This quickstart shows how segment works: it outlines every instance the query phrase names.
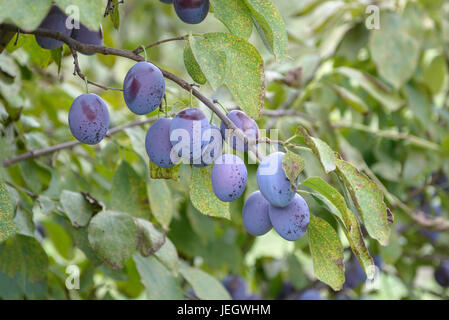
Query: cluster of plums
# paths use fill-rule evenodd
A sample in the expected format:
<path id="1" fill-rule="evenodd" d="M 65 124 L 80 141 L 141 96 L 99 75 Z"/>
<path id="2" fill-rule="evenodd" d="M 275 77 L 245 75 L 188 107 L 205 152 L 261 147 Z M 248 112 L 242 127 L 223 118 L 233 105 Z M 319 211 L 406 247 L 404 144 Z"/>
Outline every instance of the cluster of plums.
<path id="1" fill-rule="evenodd" d="M 69 28 L 72 24 L 68 24 L 68 17 L 57 5 L 52 5 L 51 9 L 39 26 L 39 28 L 46 29 L 53 31 L 59 32 L 80 42 L 85 44 L 102 45 L 103 41 L 103 35 L 101 25 L 98 30 L 91 31 L 81 23 L 77 23 L 80 28 L 72 27 L 74 28 Z M 63 42 L 55 39 L 39 36 L 35 36 L 37 42 L 39 46 L 45 49 L 56 49 L 62 47 Z"/>
<path id="2" fill-rule="evenodd" d="M 210 4 L 208 0 L 159 0 L 162 2 L 168 4 L 173 4 L 176 13 L 179 18 L 184 22 L 190 24 L 197 24 L 202 22 L 206 17 L 209 11 Z"/>

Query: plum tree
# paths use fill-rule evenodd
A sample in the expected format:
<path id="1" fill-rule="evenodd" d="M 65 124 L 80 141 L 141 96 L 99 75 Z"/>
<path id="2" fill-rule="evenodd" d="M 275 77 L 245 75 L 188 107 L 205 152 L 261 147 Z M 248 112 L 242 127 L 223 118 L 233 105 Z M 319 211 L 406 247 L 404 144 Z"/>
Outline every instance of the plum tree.
<path id="1" fill-rule="evenodd" d="M 228 114 L 228 118 L 240 129 L 241 129 L 246 136 L 251 139 L 259 139 L 259 129 L 257 123 L 243 112 L 239 110 L 233 110 Z M 243 143 L 245 142 L 239 139 L 233 134 L 230 135 L 230 137 L 226 137 L 226 132 L 227 126 L 221 121 L 220 129 L 223 139 L 230 139 L 225 141 L 230 141 L 232 148 L 239 151 L 248 151 L 248 145 Z"/>
<path id="2" fill-rule="evenodd" d="M 48 29 L 54 31 L 60 32 L 66 35 L 66 36 L 70 36 L 72 30 L 68 29 L 66 25 L 66 19 L 68 18 L 66 14 L 60 9 L 56 5 L 52 5 L 49 13 L 41 23 L 38 28 Z M 39 36 L 34 36 L 39 46 L 45 49 L 54 49 L 59 48 L 63 46 L 63 42 L 61 41 L 50 38 Z"/>
<path id="3" fill-rule="evenodd" d="M 244 226 L 248 233 L 255 236 L 259 236 L 264 234 L 273 228 L 270 220 L 268 211 L 269 205 L 268 201 L 264 198 L 260 191 L 255 191 L 248 197 L 244 204 L 242 217 Z"/>
<path id="4" fill-rule="evenodd" d="M 209 129 L 205 130 L 202 136 L 203 145 L 201 153 L 201 159 L 194 159 L 198 161 L 193 161 L 192 165 L 196 167 L 205 167 L 211 165 L 221 155 L 222 151 L 222 143 L 223 143 L 220 131 L 217 126 L 211 124 Z"/>
<path id="5" fill-rule="evenodd" d="M 435 271 L 434 276 L 439 285 L 446 288 L 447 287 L 449 287 L 449 260 L 443 260 L 439 268 Z"/>
<path id="6" fill-rule="evenodd" d="M 247 170 L 245 164 L 238 156 L 230 154 L 224 154 L 216 161 L 212 168 L 211 174 L 211 178 L 213 190 L 218 199 L 224 202 L 230 202 L 239 198 L 242 194 L 246 187 L 247 179 Z"/>
<path id="7" fill-rule="evenodd" d="M 170 136 L 169 132 L 172 119 L 170 118 L 160 118 L 151 126 L 147 132 L 145 141 L 145 145 L 147 153 L 152 162 L 160 167 L 165 168 L 169 168 L 175 165 L 171 159 L 171 153 L 172 145 L 170 141 Z"/>
<path id="8" fill-rule="evenodd" d="M 246 300 L 247 298 L 247 286 L 246 281 L 242 278 L 238 276 L 232 275 L 228 275 L 222 282 L 223 285 L 231 296 L 233 300 Z"/>
<path id="9" fill-rule="evenodd" d="M 318 290 L 314 289 L 309 289 L 304 291 L 299 295 L 298 300 L 323 300 L 323 299 L 320 292 Z"/>
<path id="10" fill-rule="evenodd" d="M 80 22 L 80 26 L 79 29 L 73 29 L 71 35 L 73 39 L 85 44 L 100 45 L 104 44 L 103 43 L 103 35 L 102 26 L 100 25 L 99 29 L 96 31 L 92 31 L 90 30 L 82 24 Z M 81 51 L 80 52 L 86 55 L 92 55 L 95 53 L 88 53 Z"/>
<path id="11" fill-rule="evenodd" d="M 141 61 L 134 65 L 128 72 L 125 77 L 123 87 L 123 92 L 125 101 L 129 109 L 134 113 L 140 115 L 148 114 L 160 106 L 165 93 L 165 81 L 161 71 L 154 65 L 148 62 Z"/>
<path id="12" fill-rule="evenodd" d="M 110 121 L 108 109 L 103 99 L 95 94 L 82 94 L 74 100 L 70 109 L 68 119 L 70 129 L 73 136 L 82 143 L 93 145 L 99 143 L 104 137 L 108 130 Z"/>
<path id="13" fill-rule="evenodd" d="M 197 24 L 202 22 L 206 17 L 209 11 L 210 3 L 209 5 L 209 0 L 174 0 L 173 2 L 176 13 L 180 19 L 186 23 L 191 24 Z"/>
<path id="14" fill-rule="evenodd" d="M 269 217 L 274 229 L 277 231 L 280 236 L 289 241 L 295 241 L 302 237 L 306 233 L 309 223 L 309 219 L 310 219 L 308 206 L 305 200 L 299 195 L 295 193 L 294 197 L 290 204 L 282 208 L 271 205 L 269 207 Z"/>
<path id="15" fill-rule="evenodd" d="M 285 207 L 290 203 L 295 195 L 295 188 L 292 188 L 291 184 L 282 168 L 282 160 L 285 153 L 279 152 L 275 152 L 265 157 L 260 164 L 257 170 L 257 182 L 260 190 L 264 197 L 269 201 L 271 205 L 279 207 Z"/>
<path id="16" fill-rule="evenodd" d="M 198 159 L 201 157 L 205 145 L 209 142 L 202 140 L 203 135 L 210 127 L 209 121 L 204 114 L 199 108 L 188 108 L 179 112 L 173 119 L 170 126 L 170 140 L 175 149 L 179 157 L 186 159 L 193 163 L 197 160 L 198 164 L 202 162 Z"/>

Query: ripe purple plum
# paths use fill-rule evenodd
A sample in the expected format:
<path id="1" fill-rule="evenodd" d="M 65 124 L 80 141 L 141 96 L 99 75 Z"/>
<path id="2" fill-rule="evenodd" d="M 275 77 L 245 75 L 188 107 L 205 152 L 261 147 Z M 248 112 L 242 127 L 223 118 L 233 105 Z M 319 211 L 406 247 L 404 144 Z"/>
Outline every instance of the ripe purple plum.
<path id="1" fill-rule="evenodd" d="M 246 115 L 243 111 L 237 110 L 232 110 L 227 116 L 238 128 L 242 130 L 245 135 L 249 138 L 254 139 L 259 139 L 259 129 L 257 123 L 252 119 Z M 226 141 L 230 141 L 233 149 L 240 151 L 248 151 L 248 145 L 243 143 L 245 142 L 239 139 L 233 134 L 227 139 L 226 134 L 227 126 L 222 122 L 220 126 L 220 130 L 223 137 Z"/>
<path id="2" fill-rule="evenodd" d="M 248 233 L 255 236 L 260 236 L 266 233 L 273 228 L 270 220 L 268 211 L 269 207 L 269 203 L 263 196 L 260 191 L 254 191 L 248 198 L 245 202 L 243 209 L 243 213 L 242 217 L 244 226 Z"/>
<path id="3" fill-rule="evenodd" d="M 277 231 L 280 236 L 289 241 L 295 241 L 302 237 L 306 233 L 309 223 L 310 216 L 309 213 L 309 208 L 305 200 L 300 195 L 296 194 L 288 206 L 281 208 L 270 205 L 269 208 L 269 217 L 274 229 Z"/>
<path id="4" fill-rule="evenodd" d="M 216 161 L 212 168 L 211 174 L 211 178 L 213 190 L 218 199 L 224 202 L 229 202 L 234 201 L 241 196 L 246 187 L 247 181 L 247 170 L 245 164 L 238 156 L 230 154 L 224 154 Z"/>
<path id="5" fill-rule="evenodd" d="M 233 275 L 229 275 L 222 281 L 223 285 L 231 296 L 233 300 L 246 300 L 247 298 L 247 286 L 246 281 L 242 278 L 238 276 Z"/>
<path id="6" fill-rule="evenodd" d="M 198 159 L 200 158 L 206 144 L 207 144 L 207 140 L 203 141 L 203 135 L 210 127 L 209 121 L 204 114 L 199 108 L 188 108 L 179 112 L 173 119 L 170 126 L 170 141 L 175 149 L 174 152 L 178 154 L 178 156 L 189 161 L 189 163 L 195 163 L 195 159 L 199 163 Z"/>
<path id="7" fill-rule="evenodd" d="M 310 289 L 306 290 L 299 295 L 298 300 L 323 300 L 323 299 L 319 291 L 315 289 Z"/>
<path id="8" fill-rule="evenodd" d="M 103 43 L 103 35 L 102 26 L 100 25 L 99 29 L 96 31 L 92 31 L 80 23 L 79 25 L 79 29 L 73 29 L 71 36 L 73 39 L 85 44 L 100 45 L 104 44 Z M 88 53 L 81 51 L 80 52 L 86 55 L 92 55 L 95 53 Z"/>
<path id="9" fill-rule="evenodd" d="M 292 188 L 291 184 L 286 175 L 282 167 L 282 159 L 285 154 L 281 152 L 275 152 L 265 157 L 260 164 L 257 171 L 257 182 L 260 190 L 264 197 L 269 201 L 271 205 L 278 207 L 285 207 L 290 204 L 296 193 L 296 188 Z"/>
<path id="10" fill-rule="evenodd" d="M 60 32 L 69 37 L 72 31 L 66 25 L 67 15 L 60 9 L 56 5 L 52 5 L 50 11 L 46 17 L 39 26 L 39 28 Z M 54 49 L 59 48 L 63 46 L 63 42 L 61 41 L 46 37 L 38 36 L 34 36 L 39 46 L 45 49 Z"/>
<path id="11" fill-rule="evenodd" d="M 435 279 L 438 283 L 440 286 L 445 287 L 443 288 L 449 287 L 449 260 L 444 260 L 441 264 L 439 268 L 436 270 L 434 275 Z"/>
<path id="12" fill-rule="evenodd" d="M 220 156 L 222 152 L 222 143 L 223 143 L 220 131 L 217 126 L 212 124 L 209 129 L 204 132 L 202 138 L 203 143 L 206 142 L 202 148 L 201 159 L 195 159 L 192 164 L 196 167 L 205 167 L 210 165 L 214 163 Z"/>
<path id="13" fill-rule="evenodd" d="M 153 111 L 160 106 L 165 92 L 165 81 L 162 72 L 154 65 L 148 62 L 141 61 L 134 65 L 127 73 L 124 80 L 123 91 L 125 101 L 129 109 L 134 113 L 140 115 L 144 115 Z"/>
<path id="14" fill-rule="evenodd" d="M 110 121 L 108 109 L 103 99 L 95 94 L 83 94 L 75 99 L 71 106 L 68 117 L 69 125 L 72 135 L 79 141 L 85 144 L 93 145 L 99 143 L 104 137 L 108 130 Z"/>
<path id="15" fill-rule="evenodd" d="M 210 4 L 208 0 L 174 0 L 173 2 L 176 13 L 181 20 L 186 23 L 191 24 L 197 24 L 202 22 L 206 17 L 209 11 Z"/>
<path id="16" fill-rule="evenodd" d="M 172 119 L 170 118 L 160 118 L 151 126 L 147 132 L 146 137 L 145 144 L 147 153 L 152 162 L 158 166 L 164 168 L 169 168 L 175 165 L 170 157 L 171 153 L 172 145 L 170 141 L 170 136 L 169 132 Z"/>

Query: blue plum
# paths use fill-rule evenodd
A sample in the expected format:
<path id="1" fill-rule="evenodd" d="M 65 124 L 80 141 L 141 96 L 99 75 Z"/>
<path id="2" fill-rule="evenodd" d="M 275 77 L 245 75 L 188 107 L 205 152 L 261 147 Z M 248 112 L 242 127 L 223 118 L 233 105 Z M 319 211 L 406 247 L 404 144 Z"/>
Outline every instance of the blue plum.
<path id="1" fill-rule="evenodd" d="M 203 145 L 201 153 L 201 159 L 194 159 L 193 166 L 198 167 L 205 167 L 210 165 L 216 161 L 222 152 L 222 139 L 220 131 L 216 126 L 212 124 L 209 129 L 204 132 L 202 136 Z"/>
<path id="2" fill-rule="evenodd" d="M 299 295 L 298 300 L 323 300 L 323 299 L 319 291 L 315 289 L 310 289 L 306 290 Z"/>
<path id="3" fill-rule="evenodd" d="M 123 92 L 125 101 L 129 109 L 134 113 L 140 115 L 148 114 L 160 106 L 165 92 L 165 81 L 162 72 L 154 65 L 148 62 L 138 62 L 129 70 L 124 79 Z"/>
<path id="4" fill-rule="evenodd" d="M 269 207 L 269 217 L 274 229 L 277 231 L 280 236 L 289 241 L 295 241 L 302 237 L 306 233 L 309 223 L 310 215 L 308 206 L 305 200 L 300 195 L 296 194 L 288 206 L 282 208 L 271 205 Z"/>
<path id="5" fill-rule="evenodd" d="M 198 160 L 201 156 L 204 149 L 208 142 L 203 140 L 203 135 L 210 127 L 209 121 L 204 114 L 199 108 L 188 108 L 179 112 L 173 119 L 170 126 L 170 140 L 175 149 L 179 157 L 186 159 L 191 163 L 201 163 Z"/>
<path id="6" fill-rule="evenodd" d="M 176 13 L 181 20 L 186 23 L 191 24 L 197 24 L 202 22 L 206 17 L 209 11 L 210 3 L 209 5 L 209 0 L 174 0 L 173 2 Z"/>
<path id="7" fill-rule="evenodd" d="M 52 5 L 50 11 L 46 17 L 39 26 L 39 28 L 48 29 L 54 31 L 60 32 L 69 37 L 72 31 L 66 25 L 67 15 L 60 9 L 56 5 Z M 53 49 L 60 48 L 64 42 L 50 38 L 39 36 L 34 36 L 39 46 L 45 49 Z"/>
<path id="8" fill-rule="evenodd" d="M 146 135 L 145 145 L 147 153 L 152 162 L 158 166 L 164 168 L 169 168 L 175 165 L 171 159 L 171 155 L 172 145 L 170 141 L 170 136 L 169 132 L 172 119 L 170 118 L 160 118 L 150 127 Z"/>
<path id="9" fill-rule="evenodd" d="M 246 281 L 242 278 L 238 276 L 233 275 L 229 275 L 222 281 L 223 285 L 231 296 L 233 300 L 246 300 L 247 298 L 247 286 Z"/>
<path id="10" fill-rule="evenodd" d="M 434 275 L 435 279 L 438 283 L 440 286 L 445 287 L 443 288 L 449 287 L 449 260 L 443 260 L 439 268 L 435 271 Z"/>
<path id="11" fill-rule="evenodd" d="M 74 137 L 82 143 L 93 145 L 99 143 L 104 137 L 108 130 L 110 121 L 108 109 L 104 101 L 98 96 L 94 94 L 83 94 L 76 98 L 72 104 L 69 113 L 68 119 L 71 132 Z"/>
<path id="12" fill-rule="evenodd" d="M 249 138 L 254 139 L 259 139 L 259 129 L 257 123 L 243 112 L 239 110 L 232 110 L 227 116 L 238 128 L 242 130 L 245 135 Z M 227 126 L 221 121 L 220 130 L 224 140 L 231 142 L 233 149 L 240 151 L 248 151 L 248 146 L 240 139 L 239 139 L 233 134 L 227 139 L 226 134 Z"/>
<path id="13" fill-rule="evenodd" d="M 279 152 L 275 152 L 265 157 L 260 164 L 257 170 L 257 182 L 260 190 L 264 197 L 269 201 L 271 205 L 278 207 L 284 207 L 289 205 L 296 193 L 296 188 L 292 188 L 290 181 L 288 180 L 282 167 L 282 160 L 285 153 Z"/>
<path id="14" fill-rule="evenodd" d="M 103 43 L 103 33 L 101 25 L 97 31 L 92 31 L 90 30 L 82 24 L 80 22 L 79 29 L 73 29 L 72 32 L 71 36 L 73 39 L 85 44 L 100 45 L 104 44 Z M 80 52 L 86 55 L 92 55 L 95 53 L 88 53 L 81 51 Z"/>
<path id="15" fill-rule="evenodd" d="M 238 156 L 230 154 L 224 154 L 216 161 L 212 168 L 211 175 L 211 179 L 213 190 L 218 199 L 224 202 L 230 202 L 239 198 L 242 194 L 246 187 L 247 181 L 247 170 L 245 164 Z"/>
<path id="16" fill-rule="evenodd" d="M 270 220 L 268 211 L 269 205 L 268 201 L 264 198 L 260 191 L 255 191 L 247 199 L 244 204 L 242 217 L 244 226 L 248 233 L 255 236 L 259 236 L 265 234 L 272 229 L 272 225 Z"/>
<path id="17" fill-rule="evenodd" d="M 345 280 L 344 287 L 353 289 L 358 287 L 362 283 L 366 281 L 367 279 L 366 275 L 362 267 L 357 259 L 353 258 L 354 259 L 349 260 L 346 266 L 345 271 Z M 373 259 L 375 266 L 380 270 L 382 270 L 383 261 L 381 256 L 377 255 Z"/>

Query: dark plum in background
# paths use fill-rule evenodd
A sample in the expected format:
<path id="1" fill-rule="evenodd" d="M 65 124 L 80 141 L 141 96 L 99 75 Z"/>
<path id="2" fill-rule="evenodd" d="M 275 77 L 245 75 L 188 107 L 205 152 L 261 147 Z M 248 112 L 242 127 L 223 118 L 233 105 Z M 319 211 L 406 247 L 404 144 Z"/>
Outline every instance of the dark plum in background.
<path id="1" fill-rule="evenodd" d="M 160 70 L 154 65 L 148 62 L 138 62 L 129 70 L 124 79 L 123 92 L 125 101 L 130 111 L 138 115 L 144 115 L 153 111 L 160 106 L 165 92 L 165 80 Z"/>
<path id="2" fill-rule="evenodd" d="M 246 136 L 251 139 L 259 139 L 259 129 L 256 122 L 245 114 L 245 113 L 239 110 L 233 110 L 227 115 L 230 120 L 240 129 L 241 129 Z M 233 149 L 240 151 L 248 151 L 248 146 L 243 141 L 239 139 L 233 134 L 231 135 L 229 139 L 226 136 L 226 131 L 227 127 L 222 121 L 221 123 L 220 130 L 222 135 L 225 140 L 230 142 Z"/>
<path id="3" fill-rule="evenodd" d="M 287 240 L 292 241 L 298 240 L 300 238 L 306 233 L 309 223 L 310 218 L 308 205 L 300 195 L 296 194 L 288 206 L 281 208 L 270 205 L 269 208 L 269 217 L 274 229 L 277 231 L 280 236 Z"/>
<path id="4" fill-rule="evenodd" d="M 190 163 L 201 163 L 200 158 L 205 145 L 207 144 L 207 141 L 203 141 L 203 135 L 210 127 L 209 122 L 204 113 L 198 108 L 188 108 L 179 112 L 173 119 L 170 126 L 170 140 L 173 146 L 175 146 L 178 151 L 179 156 L 190 161 Z"/>
<path id="5" fill-rule="evenodd" d="M 103 32 L 101 24 L 99 28 L 99 29 L 95 31 L 90 30 L 82 24 L 80 24 L 78 29 L 73 29 L 71 36 L 73 39 L 78 41 L 84 44 L 101 45 L 103 44 Z M 86 53 L 82 51 L 79 51 L 82 53 L 86 55 L 92 55 L 95 53 Z"/>
<path id="6" fill-rule="evenodd" d="M 248 197 L 244 204 L 242 217 L 244 226 L 248 233 L 255 236 L 259 236 L 265 234 L 272 229 L 272 224 L 271 224 L 268 211 L 269 205 L 268 201 L 264 198 L 260 191 L 255 191 Z"/>
<path id="7" fill-rule="evenodd" d="M 310 289 L 306 290 L 299 295 L 298 300 L 323 300 L 323 298 L 318 290 L 314 289 Z"/>
<path id="8" fill-rule="evenodd" d="M 66 22 L 67 16 L 60 8 L 53 4 L 50 11 L 46 17 L 39 26 L 39 28 L 48 29 L 54 31 L 60 32 L 66 35 L 66 36 L 70 36 L 72 31 L 66 27 Z M 45 49 L 55 49 L 61 47 L 63 44 L 63 42 L 53 39 L 39 36 L 34 36 L 39 46 Z"/>
<path id="9" fill-rule="evenodd" d="M 209 129 L 204 132 L 202 138 L 203 146 L 202 148 L 201 159 L 195 159 L 200 161 L 194 161 L 193 166 L 198 167 L 205 167 L 211 165 L 221 155 L 222 151 L 222 145 L 223 141 L 222 140 L 220 131 L 217 126 L 212 124 Z"/>
<path id="10" fill-rule="evenodd" d="M 288 180 L 282 167 L 282 159 L 285 154 L 281 152 L 275 152 L 265 157 L 260 164 L 257 170 L 257 182 L 260 190 L 264 197 L 269 201 L 271 205 L 279 207 L 285 207 L 290 203 L 295 195 L 295 188 L 292 188 L 290 181 Z"/>
<path id="11" fill-rule="evenodd" d="M 218 199 L 225 202 L 230 202 L 239 198 L 245 189 L 247 182 L 247 170 L 243 161 L 237 156 L 230 154 L 224 154 L 215 163 L 212 168 L 211 174 L 211 178 L 213 190 Z"/>
<path id="12" fill-rule="evenodd" d="M 247 286 L 246 281 L 242 278 L 238 276 L 232 275 L 228 275 L 222 282 L 223 285 L 231 296 L 233 300 L 243 300 L 247 299 Z"/>
<path id="13" fill-rule="evenodd" d="M 99 143 L 104 137 L 108 130 L 110 121 L 108 109 L 103 99 L 95 94 L 83 94 L 76 98 L 72 104 L 69 113 L 68 120 L 71 133 L 80 142 L 91 145 Z"/>
<path id="14" fill-rule="evenodd" d="M 172 147 L 170 140 L 169 130 L 172 119 L 170 118 L 160 118 L 151 126 L 147 132 L 146 136 L 145 145 L 147 153 L 152 162 L 158 166 L 164 168 L 169 168 L 175 165 L 170 158 L 170 154 Z"/>
<path id="15" fill-rule="evenodd" d="M 173 3 L 176 13 L 181 20 L 186 23 L 191 24 L 197 24 L 202 22 L 206 17 L 209 11 L 210 3 L 209 5 L 209 0 L 174 0 Z"/>
<path id="16" fill-rule="evenodd" d="M 445 287 L 443 288 L 449 287 L 449 260 L 444 260 L 441 264 L 439 268 L 435 271 L 434 275 L 435 279 L 438 283 L 440 286 Z"/>

